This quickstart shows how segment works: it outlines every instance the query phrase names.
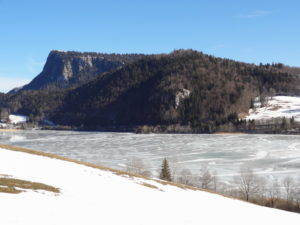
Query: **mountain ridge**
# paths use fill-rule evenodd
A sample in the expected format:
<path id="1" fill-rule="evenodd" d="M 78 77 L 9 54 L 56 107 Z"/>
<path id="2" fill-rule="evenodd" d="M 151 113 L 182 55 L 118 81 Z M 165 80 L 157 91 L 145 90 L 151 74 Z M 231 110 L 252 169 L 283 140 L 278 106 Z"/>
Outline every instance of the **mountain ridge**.
<path id="1" fill-rule="evenodd" d="M 59 88 L 66 88 L 78 86 L 91 80 L 97 76 L 110 71 L 121 67 L 126 64 L 134 61 L 142 57 L 142 54 L 109 54 L 85 52 L 66 51 L 52 50 L 49 54 L 43 69 L 41 73 L 34 78 L 31 82 L 18 90 L 12 90 L 12 93 L 27 90 L 52 89 Z"/>

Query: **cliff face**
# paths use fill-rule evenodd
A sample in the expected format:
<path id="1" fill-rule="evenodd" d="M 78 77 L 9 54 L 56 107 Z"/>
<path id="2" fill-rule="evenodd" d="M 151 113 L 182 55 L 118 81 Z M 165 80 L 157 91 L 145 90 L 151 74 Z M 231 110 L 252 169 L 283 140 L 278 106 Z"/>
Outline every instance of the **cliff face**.
<path id="1" fill-rule="evenodd" d="M 106 54 L 90 53 L 70 52 L 66 52 L 54 50 L 50 52 L 45 65 L 42 72 L 27 85 L 20 90 L 34 90 L 45 89 L 62 88 L 76 86 L 85 83 L 102 74 L 113 70 L 119 68 L 128 63 L 130 63 L 144 56 L 143 55 L 135 54 L 126 54 L 122 55 L 118 54 Z"/>

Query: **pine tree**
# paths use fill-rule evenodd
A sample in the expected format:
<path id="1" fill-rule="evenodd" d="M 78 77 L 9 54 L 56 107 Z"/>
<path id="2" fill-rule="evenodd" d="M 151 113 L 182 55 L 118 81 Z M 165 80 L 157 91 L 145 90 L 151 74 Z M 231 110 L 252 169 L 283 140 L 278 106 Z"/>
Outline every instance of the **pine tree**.
<path id="1" fill-rule="evenodd" d="M 287 122 L 286 117 L 282 117 L 281 129 L 283 130 L 287 130 L 288 129 L 288 125 Z"/>
<path id="2" fill-rule="evenodd" d="M 160 179 L 168 181 L 172 181 L 170 167 L 169 169 L 169 164 L 166 158 L 164 158 L 162 165 L 160 176 Z"/>
<path id="3" fill-rule="evenodd" d="M 254 101 L 252 97 L 250 103 L 250 108 L 253 109 L 254 109 Z"/>
<path id="4" fill-rule="evenodd" d="M 295 126 L 295 119 L 293 115 L 290 119 L 290 124 L 291 128 L 294 128 Z"/>

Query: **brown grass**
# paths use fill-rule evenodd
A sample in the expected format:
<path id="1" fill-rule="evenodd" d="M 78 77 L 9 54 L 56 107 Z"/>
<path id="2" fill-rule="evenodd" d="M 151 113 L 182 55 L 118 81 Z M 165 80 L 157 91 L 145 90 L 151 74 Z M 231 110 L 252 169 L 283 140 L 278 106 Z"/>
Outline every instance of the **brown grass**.
<path id="1" fill-rule="evenodd" d="M 45 184 L 34 182 L 17 179 L 9 178 L 0 178 L 0 192 L 17 194 L 23 191 L 22 189 L 33 190 L 43 190 L 55 193 L 59 193 L 59 189 Z"/>
<path id="2" fill-rule="evenodd" d="M 151 188 L 161 190 L 156 186 L 148 183 L 142 182 L 144 183 L 138 183 L 149 188 Z"/>
<path id="3" fill-rule="evenodd" d="M 3 130 L 1 127 L 0 132 L 13 132 L 21 130 L 19 129 L 7 129 L 3 128 Z"/>
<path id="4" fill-rule="evenodd" d="M 0 193 L 6 193 L 13 194 L 17 194 L 23 191 L 20 190 L 17 190 L 17 189 L 13 187 L 9 187 L 3 186 L 5 187 L 0 187 Z"/>

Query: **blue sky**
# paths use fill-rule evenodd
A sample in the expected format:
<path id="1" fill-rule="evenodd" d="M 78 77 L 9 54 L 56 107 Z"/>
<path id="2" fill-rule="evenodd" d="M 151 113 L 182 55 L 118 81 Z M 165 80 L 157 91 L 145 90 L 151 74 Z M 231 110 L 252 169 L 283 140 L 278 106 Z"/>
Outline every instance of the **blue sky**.
<path id="1" fill-rule="evenodd" d="M 52 49 L 65 50 L 125 53 L 167 53 L 175 49 L 184 48 L 191 48 L 213 55 L 251 63 L 281 62 L 293 66 L 300 66 L 300 12 L 300 1 L 296 0 L 218 0 L 186 0 L 182 1 L 156 0 L 147 1 L 135 0 L 30 0 L 0 0 L 0 91 L 5 91 L 28 82 L 41 71 L 48 54 Z"/>

